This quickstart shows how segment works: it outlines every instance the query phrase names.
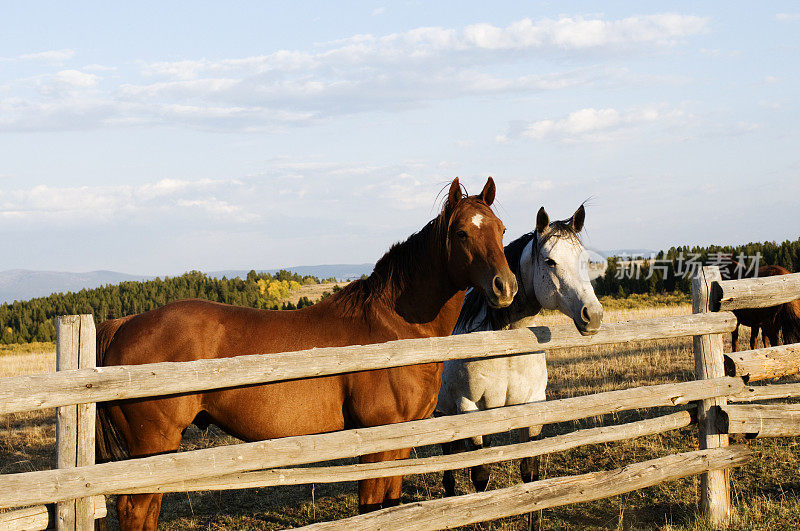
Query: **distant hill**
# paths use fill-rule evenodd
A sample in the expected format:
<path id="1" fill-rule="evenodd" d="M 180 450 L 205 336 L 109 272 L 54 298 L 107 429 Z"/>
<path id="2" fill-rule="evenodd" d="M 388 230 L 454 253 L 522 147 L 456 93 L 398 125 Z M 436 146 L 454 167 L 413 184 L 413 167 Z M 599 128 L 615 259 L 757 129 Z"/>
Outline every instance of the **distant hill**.
<path id="1" fill-rule="evenodd" d="M 80 273 L 14 269 L 0 272 L 0 303 L 27 300 L 38 297 L 45 297 L 54 293 L 78 292 L 82 289 L 90 289 L 106 285 L 129 281 L 152 280 L 155 276 L 129 274 L 103 270 Z M 273 274 L 284 268 L 303 276 L 310 275 L 321 279 L 330 278 L 345 280 L 355 279 L 372 272 L 373 264 L 332 264 L 328 265 L 300 266 L 256 271 Z M 232 278 L 236 277 L 245 278 L 250 270 L 226 270 L 206 273 L 213 278 Z"/>
<path id="2" fill-rule="evenodd" d="M 26 300 L 37 297 L 41 297 L 60 292 L 73 292 L 109 284 L 116 284 L 127 281 L 139 281 L 154 278 L 151 276 L 135 275 L 103 270 L 80 273 L 49 271 L 40 271 L 17 269 L 0 271 L 0 303 Z"/>

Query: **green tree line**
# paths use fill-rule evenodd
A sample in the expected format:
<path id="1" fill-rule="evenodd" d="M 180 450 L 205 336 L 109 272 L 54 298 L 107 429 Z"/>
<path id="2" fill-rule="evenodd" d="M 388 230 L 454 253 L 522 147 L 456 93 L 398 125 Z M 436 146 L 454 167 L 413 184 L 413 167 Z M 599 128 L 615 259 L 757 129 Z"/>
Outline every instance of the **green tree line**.
<path id="1" fill-rule="evenodd" d="M 56 337 L 54 318 L 59 315 L 80 314 L 93 314 L 97 322 L 151 310 L 180 299 L 197 298 L 236 305 L 270 309 L 293 309 L 314 304 L 308 297 L 302 297 L 296 305 L 279 301 L 302 284 L 315 284 L 321 282 L 317 277 L 300 275 L 283 270 L 275 274 L 261 273 L 250 271 L 246 278 L 214 278 L 197 271 L 192 271 L 180 276 L 160 278 L 139 282 L 128 282 L 75 292 L 59 293 L 26 301 L 17 301 L 0 305 L 0 343 L 24 343 L 34 341 L 54 341 Z"/>
<path id="2" fill-rule="evenodd" d="M 680 247 L 673 247 L 666 251 L 661 251 L 654 256 L 632 261 L 628 258 L 612 257 L 608 259 L 608 266 L 604 276 L 593 281 L 597 296 L 612 296 L 620 298 L 632 294 L 690 293 L 692 273 L 703 265 L 722 265 L 729 262 L 727 256 L 732 255 L 735 260 L 745 266 L 732 272 L 735 279 L 740 271 L 743 273 L 763 265 L 779 265 L 792 272 L 800 271 L 800 239 L 795 241 L 752 243 L 738 246 Z"/>

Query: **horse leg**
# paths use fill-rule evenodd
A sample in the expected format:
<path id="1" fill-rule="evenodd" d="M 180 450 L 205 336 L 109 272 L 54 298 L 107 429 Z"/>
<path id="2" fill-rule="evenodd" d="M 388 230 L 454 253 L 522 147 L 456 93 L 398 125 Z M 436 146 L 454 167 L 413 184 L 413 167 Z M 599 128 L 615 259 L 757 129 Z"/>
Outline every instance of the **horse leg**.
<path id="1" fill-rule="evenodd" d="M 488 485 L 490 474 L 490 470 L 489 465 L 478 465 L 471 467 L 470 472 L 471 479 L 476 491 L 481 492 L 485 491 Z M 459 413 L 464 413 L 472 411 L 477 411 L 480 409 L 475 402 L 462 396 L 458 403 L 458 409 Z M 468 439 L 468 450 L 474 450 L 481 449 L 484 444 L 484 437 L 479 435 Z"/>
<path id="2" fill-rule="evenodd" d="M 520 459 L 520 470 L 522 481 L 526 483 L 540 480 L 540 456 L 535 456 Z M 542 430 L 542 425 L 529 427 L 516 430 L 518 435 L 519 442 L 522 443 L 539 438 Z M 527 520 L 528 530 L 541 529 L 542 523 L 542 510 L 528 514 Z"/>
<path id="3" fill-rule="evenodd" d="M 732 352 L 737 352 L 739 347 L 739 326 L 737 322 L 736 328 L 732 331 L 731 336 L 732 348 Z"/>
<path id="4" fill-rule="evenodd" d="M 386 494 L 383 503 L 383 508 L 393 507 L 400 504 L 402 492 L 402 484 L 403 476 L 395 476 L 386 478 Z M 396 451 L 396 455 L 393 459 L 405 459 L 409 457 L 412 449 L 402 449 Z"/>
<path id="5" fill-rule="evenodd" d="M 522 481 L 525 483 L 540 480 L 540 456 L 535 456 L 520 459 L 520 469 Z M 542 430 L 542 426 L 534 426 L 529 428 L 522 428 L 517 430 L 518 437 L 518 441 L 522 443 L 539 438 Z"/>
<path id="6" fill-rule="evenodd" d="M 145 531 L 156 530 L 157 524 L 163 494 L 138 494 L 136 495 L 119 495 L 117 502 L 117 509 L 119 518 L 120 528 L 123 531 Z"/>
<path id="7" fill-rule="evenodd" d="M 487 464 L 482 464 L 471 467 L 470 472 L 471 479 L 476 492 L 483 492 L 487 489 L 490 477 L 491 467 Z M 476 437 L 472 439 L 472 449 L 481 449 L 484 444 L 489 445 L 488 435 L 481 437 Z"/>
<path id="8" fill-rule="evenodd" d="M 757 345 L 757 341 L 759 332 L 759 326 L 753 326 L 752 328 L 751 326 L 750 343 L 750 349 L 752 350 L 756 349 Z M 763 335 L 762 338 L 763 340 Z"/>
<path id="9" fill-rule="evenodd" d="M 779 331 L 778 327 L 772 324 L 762 327 L 762 338 L 765 347 L 775 346 L 779 345 Z"/>
<path id="10" fill-rule="evenodd" d="M 455 478 L 453 470 L 444 470 L 443 475 L 442 483 L 446 496 L 455 496 Z M 443 443 L 441 445 L 443 455 L 451 455 L 465 451 L 465 441 L 461 440 L 459 441 L 455 441 Z"/>
<path id="11" fill-rule="evenodd" d="M 166 417 L 163 412 L 153 411 L 148 408 L 130 409 L 123 413 L 119 409 L 114 415 L 114 422 L 126 437 L 131 458 L 142 457 L 176 451 L 179 449 L 183 429 L 187 426 L 182 426 L 173 418 Z M 119 494 L 117 504 L 119 524 L 122 531 L 156 531 L 163 494 Z"/>
<path id="12" fill-rule="evenodd" d="M 120 495 L 117 500 L 117 508 L 120 527 L 122 531 L 156 531 L 163 494 L 157 493 L 152 494 Z M 143 457 L 168 452 L 177 451 L 179 447 L 181 438 L 181 431 L 177 431 L 168 436 L 159 430 L 158 432 L 149 433 L 145 431 L 138 434 L 138 439 L 134 442 L 142 444 L 131 445 L 131 457 Z"/>
<path id="13" fill-rule="evenodd" d="M 359 515 L 383 508 L 399 505 L 402 486 L 402 476 L 389 477 L 359 480 L 358 484 L 359 504 Z M 360 463 L 372 463 L 406 458 L 410 455 L 411 449 L 402 449 L 369 454 L 360 457 Z"/>

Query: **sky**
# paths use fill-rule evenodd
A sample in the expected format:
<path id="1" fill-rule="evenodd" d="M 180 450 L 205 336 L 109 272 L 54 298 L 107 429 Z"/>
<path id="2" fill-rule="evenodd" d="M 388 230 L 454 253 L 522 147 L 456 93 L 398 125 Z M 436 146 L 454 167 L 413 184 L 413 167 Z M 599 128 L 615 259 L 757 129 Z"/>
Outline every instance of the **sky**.
<path id="1" fill-rule="evenodd" d="M 496 211 L 508 228 L 506 242 L 532 229 L 540 205 L 555 219 L 566 218 L 587 199 L 585 246 L 601 250 L 793 240 L 800 237 L 800 133 L 800 6 L 795 2 L 515 2 L 493 1 L 381 2 L 127 2 L 31 2 L 3 2 L 0 40 L 0 270 L 16 268 L 74 271 L 106 269 L 139 274 L 178 274 L 187 270 L 262 269 L 296 265 L 374 262 L 393 244 L 422 227 L 438 211 L 441 190 L 456 176 L 475 194 L 492 175 L 497 184 Z"/>

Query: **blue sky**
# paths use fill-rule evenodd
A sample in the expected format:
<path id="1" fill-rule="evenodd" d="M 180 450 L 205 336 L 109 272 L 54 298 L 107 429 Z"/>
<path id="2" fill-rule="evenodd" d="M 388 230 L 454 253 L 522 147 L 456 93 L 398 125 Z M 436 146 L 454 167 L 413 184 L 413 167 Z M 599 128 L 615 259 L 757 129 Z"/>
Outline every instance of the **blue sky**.
<path id="1" fill-rule="evenodd" d="M 586 245 L 595 248 L 663 248 L 674 245 L 797 239 L 800 189 L 799 109 L 800 7 L 797 3 L 586 2 L 444 2 L 168 3 L 6 3 L 0 23 L 0 239 L 0 267 L 81 271 L 107 269 L 146 274 L 175 274 L 189 269 L 266 268 L 305 264 L 371 262 L 434 216 L 438 191 L 457 175 L 476 193 L 491 174 L 498 184 L 498 213 L 509 228 L 507 240 L 531 229 L 542 204 L 554 219 L 567 217 L 588 197 Z"/>

